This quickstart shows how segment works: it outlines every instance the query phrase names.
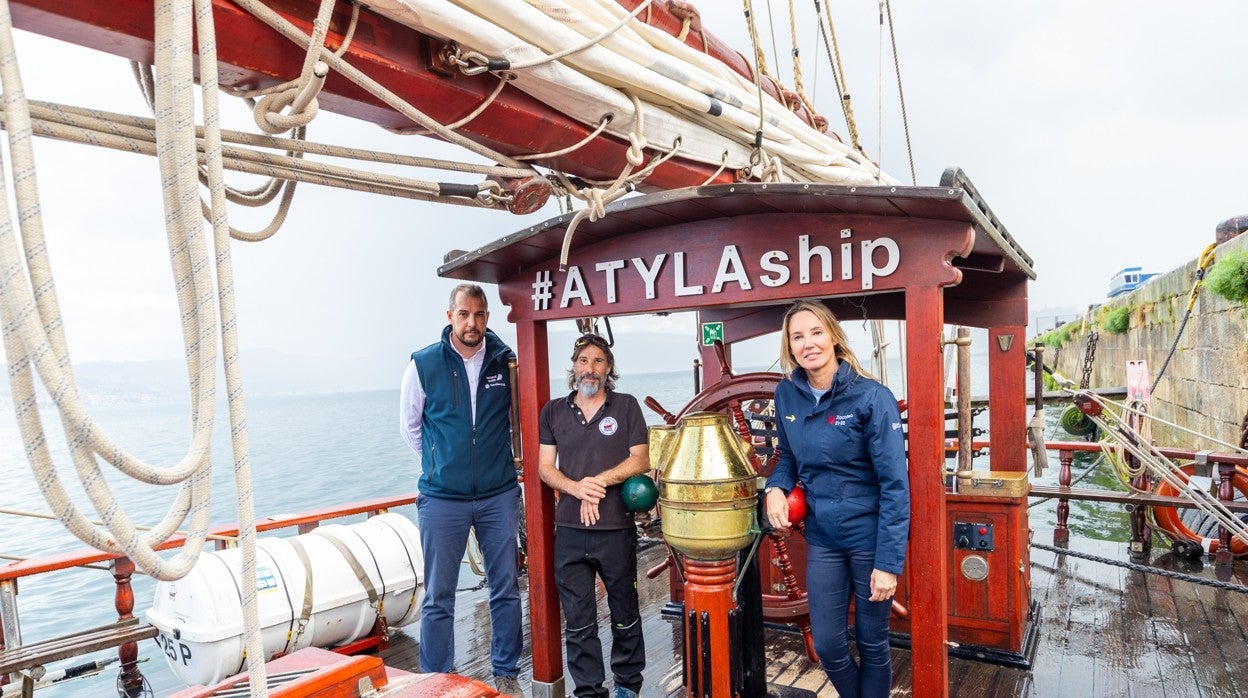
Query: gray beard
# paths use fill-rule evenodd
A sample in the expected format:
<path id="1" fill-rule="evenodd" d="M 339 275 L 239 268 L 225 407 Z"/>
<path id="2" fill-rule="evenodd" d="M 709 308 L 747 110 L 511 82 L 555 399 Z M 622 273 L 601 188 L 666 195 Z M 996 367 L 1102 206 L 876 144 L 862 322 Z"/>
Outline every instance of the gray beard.
<path id="1" fill-rule="evenodd" d="M 591 398 L 598 394 L 601 388 L 601 383 L 582 380 L 578 385 L 578 391 L 583 398 Z"/>

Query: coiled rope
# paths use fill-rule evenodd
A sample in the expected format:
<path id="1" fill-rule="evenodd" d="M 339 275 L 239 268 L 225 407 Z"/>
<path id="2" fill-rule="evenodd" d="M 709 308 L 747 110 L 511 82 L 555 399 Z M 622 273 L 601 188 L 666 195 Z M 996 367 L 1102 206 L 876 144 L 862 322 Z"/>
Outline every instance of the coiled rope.
<path id="1" fill-rule="evenodd" d="M 85 413 L 75 387 L 42 227 L 31 144 L 32 128 L 12 40 L 12 19 L 7 2 L 0 4 L 0 73 L 22 243 L 27 268 L 23 269 L 5 191 L 0 207 L 0 308 L 5 324 L 4 338 L 16 415 L 29 461 L 45 501 L 70 532 L 89 546 L 130 557 L 143 572 L 163 581 L 181 578 L 193 567 L 202 549 L 208 524 L 211 468 L 210 445 L 214 406 L 217 322 L 216 309 L 221 313 L 221 337 L 229 405 L 242 556 L 241 586 L 244 590 L 244 631 L 253 695 L 264 695 L 264 660 L 256 610 L 255 525 L 237 338 L 216 97 L 216 55 L 211 0 L 162 0 L 155 5 L 155 56 L 156 154 L 160 166 L 170 252 L 183 326 L 191 398 L 192 440 L 187 453 L 175 466 L 161 468 L 142 463 L 108 438 Z M 32 364 L 59 410 L 70 452 L 83 487 L 105 526 L 91 523 L 69 499 L 51 460 L 35 398 Z M 98 456 L 131 477 L 154 485 L 182 485 L 163 521 L 143 535 L 113 497 L 97 461 Z M 213 243 L 207 240 L 198 216 L 197 145 L 194 119 L 193 34 L 198 36 L 204 111 L 204 153 L 212 195 Z M 189 514 L 191 521 L 185 545 L 168 561 L 157 555 L 153 547 L 167 539 Z M 218 285 L 214 285 L 211 272 L 214 258 Z"/>

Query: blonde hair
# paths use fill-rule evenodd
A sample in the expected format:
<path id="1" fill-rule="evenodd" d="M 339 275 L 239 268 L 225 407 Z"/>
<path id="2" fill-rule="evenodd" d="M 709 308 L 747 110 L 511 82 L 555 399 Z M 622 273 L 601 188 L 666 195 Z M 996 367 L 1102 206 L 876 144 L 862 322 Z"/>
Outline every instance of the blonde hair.
<path id="1" fill-rule="evenodd" d="M 791 376 L 798 364 L 790 348 L 789 328 L 791 318 L 801 311 L 811 312 L 828 333 L 835 346 L 834 355 L 838 361 L 847 362 L 856 373 L 862 376 L 873 379 L 872 375 L 865 370 L 848 344 L 847 337 L 841 325 L 829 308 L 819 300 L 803 299 L 795 302 L 786 311 L 783 317 L 781 330 L 779 364 L 785 376 Z"/>

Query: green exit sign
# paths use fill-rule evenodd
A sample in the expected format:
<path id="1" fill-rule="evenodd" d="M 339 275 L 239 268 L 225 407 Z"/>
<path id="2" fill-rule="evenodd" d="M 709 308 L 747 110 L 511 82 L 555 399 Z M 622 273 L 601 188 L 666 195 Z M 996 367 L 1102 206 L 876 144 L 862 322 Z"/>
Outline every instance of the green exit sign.
<path id="1" fill-rule="evenodd" d="M 711 346 L 717 341 L 723 342 L 724 336 L 724 329 L 723 322 L 712 322 L 701 324 L 702 338 L 702 344 L 705 346 Z"/>

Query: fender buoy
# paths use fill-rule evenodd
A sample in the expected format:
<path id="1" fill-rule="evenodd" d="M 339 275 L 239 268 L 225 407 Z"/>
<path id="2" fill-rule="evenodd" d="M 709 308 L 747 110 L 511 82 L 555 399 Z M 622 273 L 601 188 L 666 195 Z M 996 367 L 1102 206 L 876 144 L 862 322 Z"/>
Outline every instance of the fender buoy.
<path id="1" fill-rule="evenodd" d="M 648 511 L 654 507 L 658 497 L 658 491 L 654 481 L 648 474 L 639 474 L 629 478 L 622 484 L 621 495 L 628 510 L 634 512 Z"/>
<path id="2" fill-rule="evenodd" d="M 788 519 L 791 524 L 797 524 L 803 521 L 806 517 L 808 511 L 808 507 L 805 493 L 803 488 L 795 486 L 786 496 L 788 507 Z"/>
<path id="3" fill-rule="evenodd" d="M 1204 538 L 1193 531 L 1184 523 L 1175 507 L 1153 506 L 1153 512 L 1156 522 L 1163 532 L 1176 540 L 1186 540 L 1199 543 L 1207 554 L 1217 553 L 1221 541 L 1217 538 Z M 1248 470 L 1237 465 L 1232 481 L 1233 488 L 1244 498 L 1248 498 Z M 1231 553 L 1237 557 L 1248 554 L 1248 544 L 1234 535 L 1231 539 Z M 1154 493 L 1165 496 L 1179 496 L 1177 489 L 1166 481 L 1158 484 Z M 1186 465 L 1181 468 L 1185 482 L 1195 473 L 1195 465 Z"/>

